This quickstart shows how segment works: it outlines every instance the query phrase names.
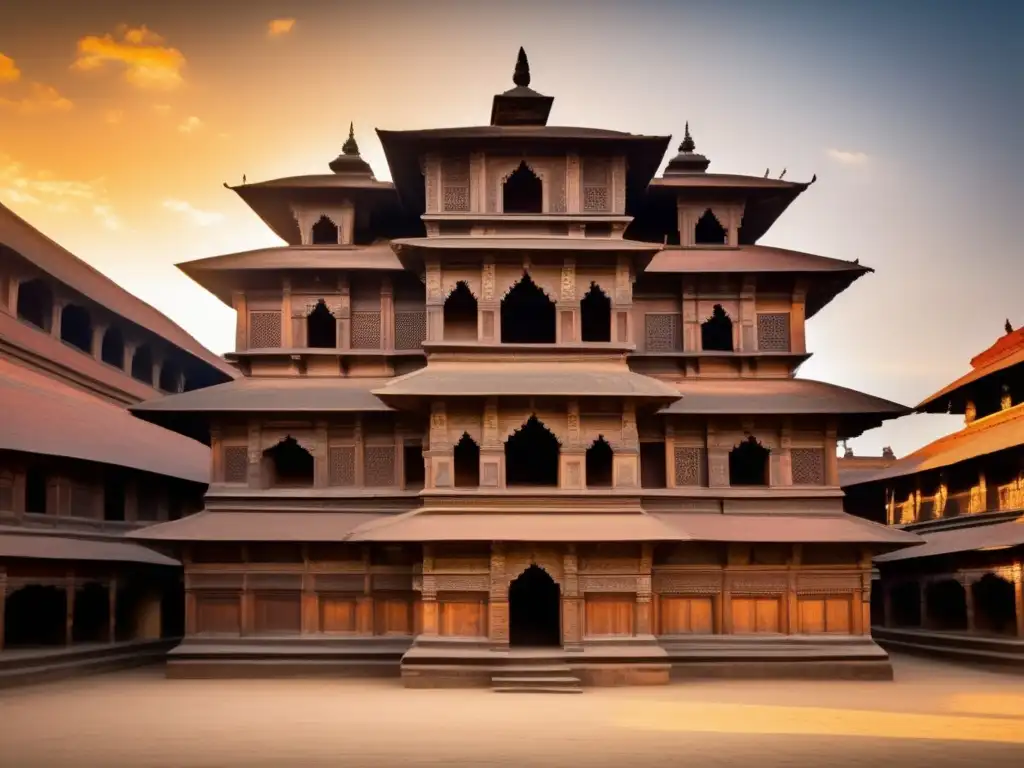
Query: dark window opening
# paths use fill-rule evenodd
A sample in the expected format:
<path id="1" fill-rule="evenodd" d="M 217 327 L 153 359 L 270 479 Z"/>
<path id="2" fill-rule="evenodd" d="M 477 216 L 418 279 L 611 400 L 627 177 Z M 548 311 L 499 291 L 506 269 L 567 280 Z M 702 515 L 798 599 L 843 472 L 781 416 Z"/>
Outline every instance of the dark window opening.
<path id="1" fill-rule="evenodd" d="M 18 318 L 46 331 L 51 329 L 53 305 L 53 296 L 49 287 L 42 280 L 34 279 L 19 285 L 16 311 Z"/>
<path id="2" fill-rule="evenodd" d="M 159 378 L 159 388 L 164 391 L 174 393 L 181 391 L 181 376 L 180 369 L 173 362 L 165 361 L 161 366 Z"/>
<path id="3" fill-rule="evenodd" d="M 80 587 L 75 594 L 72 631 L 74 643 L 106 643 L 110 636 L 110 603 L 108 589 L 99 583 L 89 582 Z"/>
<path id="4" fill-rule="evenodd" d="M 541 181 L 525 163 L 521 162 L 518 168 L 508 177 L 503 186 L 503 205 L 502 209 L 504 213 L 541 213 L 543 209 L 543 185 Z"/>
<path id="5" fill-rule="evenodd" d="M 33 585 L 29 585 L 7 595 L 3 619 L 5 648 L 30 647 L 53 645 L 63 645 L 66 640 L 66 594 L 62 588 Z"/>
<path id="6" fill-rule="evenodd" d="M 60 336 L 61 340 L 85 352 L 91 352 L 92 336 L 92 324 L 91 319 L 86 309 L 77 305 L 70 304 L 63 307 L 61 312 L 60 329 Z"/>
<path id="7" fill-rule="evenodd" d="M 769 484 L 769 450 L 762 446 L 754 437 L 750 436 L 733 449 L 729 455 L 729 480 L 731 486 L 765 486 Z"/>
<path id="8" fill-rule="evenodd" d="M 722 245 L 727 243 L 727 233 L 710 209 L 707 209 L 698 221 L 695 230 L 695 236 L 694 240 L 696 244 Z"/>
<path id="9" fill-rule="evenodd" d="M 459 281 L 444 303 L 443 312 L 443 340 L 466 340 L 475 341 L 478 337 L 478 303 L 465 282 Z"/>
<path id="10" fill-rule="evenodd" d="M 968 623 L 966 596 L 964 588 L 958 581 L 950 580 L 945 580 L 927 584 L 925 596 L 929 628 L 938 630 L 963 631 L 967 629 Z"/>
<path id="11" fill-rule="evenodd" d="M 410 489 L 423 489 L 425 482 L 425 465 L 421 441 L 403 443 L 403 459 L 405 478 L 405 488 Z"/>
<path id="12" fill-rule="evenodd" d="M 1014 589 L 1013 583 L 993 574 L 987 574 L 972 585 L 975 608 L 975 627 L 978 631 L 1014 635 L 1016 631 L 1016 615 Z"/>
<path id="13" fill-rule="evenodd" d="M 560 447 L 557 439 L 535 416 L 531 416 L 521 428 L 508 438 L 505 444 L 506 486 L 558 486 Z"/>
<path id="14" fill-rule="evenodd" d="M 884 598 L 882 592 L 881 581 L 875 580 L 871 583 L 870 600 L 870 621 L 872 627 L 883 627 L 885 623 L 884 606 Z"/>
<path id="15" fill-rule="evenodd" d="M 131 372 L 132 378 L 145 383 L 152 385 L 153 373 L 153 365 L 152 354 L 148 346 L 140 346 L 135 351 L 132 359 Z"/>
<path id="16" fill-rule="evenodd" d="M 185 616 L 185 598 L 184 581 L 181 574 L 171 574 L 166 578 L 161 597 L 161 638 L 181 638 L 185 632 L 184 622 Z"/>
<path id="17" fill-rule="evenodd" d="M 641 488 L 667 488 L 666 451 L 665 444 L 661 442 L 644 442 L 640 443 Z"/>
<path id="18" fill-rule="evenodd" d="M 596 283 L 591 283 L 590 289 L 580 302 L 581 308 L 581 337 L 583 342 L 611 342 L 611 301 Z"/>
<path id="19" fill-rule="evenodd" d="M 307 331 L 307 347 L 314 348 L 332 349 L 337 347 L 337 321 L 326 305 L 325 301 L 321 299 L 317 303 L 315 308 L 308 316 L 306 321 Z"/>
<path id="20" fill-rule="evenodd" d="M 326 216 L 321 216 L 312 227 L 312 244 L 339 244 L 339 235 L 338 228 L 332 220 Z"/>
<path id="21" fill-rule="evenodd" d="M 454 448 L 454 487 L 479 487 L 480 473 L 480 450 L 478 444 L 465 432 Z"/>
<path id="22" fill-rule="evenodd" d="M 501 343 L 551 344 L 556 342 L 556 310 L 555 305 L 540 288 L 536 285 L 528 274 L 524 273 L 523 277 L 509 292 L 501 304 Z"/>
<path id="23" fill-rule="evenodd" d="M 921 621 L 920 588 L 916 582 L 906 582 L 892 586 L 890 594 L 893 625 L 897 627 L 920 627 Z"/>
<path id="24" fill-rule="evenodd" d="M 268 463 L 270 487 L 311 487 L 314 483 L 314 457 L 293 438 L 289 436 L 281 442 L 264 452 L 265 459 Z"/>
<path id="25" fill-rule="evenodd" d="M 587 449 L 585 456 L 585 465 L 586 487 L 591 488 L 607 488 L 612 486 L 613 472 L 613 450 L 603 437 L 599 436 L 597 440 Z"/>
<path id="26" fill-rule="evenodd" d="M 101 351 L 101 360 L 105 363 L 123 370 L 124 362 L 124 339 L 120 330 L 115 327 L 109 327 L 105 332 L 102 340 Z"/>
<path id="27" fill-rule="evenodd" d="M 47 479 L 44 472 L 36 468 L 31 468 L 26 472 L 25 511 L 29 513 L 42 514 L 47 514 Z"/>
<path id="28" fill-rule="evenodd" d="M 725 351 L 730 352 L 734 350 L 733 343 L 733 323 L 721 305 L 715 304 L 711 316 L 702 323 L 701 328 L 702 350 L 707 351 Z"/>
<path id="29" fill-rule="evenodd" d="M 124 482 L 122 478 L 113 474 L 104 478 L 103 502 L 104 506 L 104 519 L 112 521 L 125 521 L 125 493 Z"/>
<path id="30" fill-rule="evenodd" d="M 560 590 L 557 584 L 545 570 L 532 564 L 509 585 L 509 643 L 513 646 L 533 646 L 548 647 L 561 645 L 560 609 Z"/>

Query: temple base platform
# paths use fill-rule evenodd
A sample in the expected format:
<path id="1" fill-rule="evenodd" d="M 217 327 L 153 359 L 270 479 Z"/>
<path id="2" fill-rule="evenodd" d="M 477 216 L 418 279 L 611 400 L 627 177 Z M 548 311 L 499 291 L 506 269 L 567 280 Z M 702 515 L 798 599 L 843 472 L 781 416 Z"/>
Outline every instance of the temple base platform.
<path id="1" fill-rule="evenodd" d="M 883 647 L 894 650 L 1016 670 L 1024 672 L 1024 638 L 1013 636 L 984 635 L 961 632 L 939 631 L 916 628 L 894 628 L 872 627 L 872 636 Z"/>
<path id="2" fill-rule="evenodd" d="M 162 662 L 167 652 L 178 640 L 172 639 L 83 644 L 61 647 L 52 647 L 25 649 L 10 649 L 0 652 L 0 688 L 43 682 L 50 682 L 76 676 L 112 671 Z"/>

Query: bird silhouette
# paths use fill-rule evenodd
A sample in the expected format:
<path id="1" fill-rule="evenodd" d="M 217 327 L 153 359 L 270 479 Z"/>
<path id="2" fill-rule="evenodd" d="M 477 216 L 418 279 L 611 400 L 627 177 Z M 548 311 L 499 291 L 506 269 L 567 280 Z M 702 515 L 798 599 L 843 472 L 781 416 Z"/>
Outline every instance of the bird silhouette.
<path id="1" fill-rule="evenodd" d="M 1011 334 L 1014 330 L 1008 318 L 1005 320 L 1004 329 L 1006 334 Z"/>
<path id="2" fill-rule="evenodd" d="M 247 180 L 247 178 L 246 174 L 243 174 L 242 179 L 242 183 L 245 184 Z"/>
<path id="3" fill-rule="evenodd" d="M 764 178 L 766 178 L 769 176 L 770 170 L 769 168 L 766 168 L 766 170 L 764 174 Z"/>
<path id="4" fill-rule="evenodd" d="M 779 180 L 781 180 L 785 177 L 787 169 L 785 167 L 784 169 L 780 175 L 779 178 Z"/>

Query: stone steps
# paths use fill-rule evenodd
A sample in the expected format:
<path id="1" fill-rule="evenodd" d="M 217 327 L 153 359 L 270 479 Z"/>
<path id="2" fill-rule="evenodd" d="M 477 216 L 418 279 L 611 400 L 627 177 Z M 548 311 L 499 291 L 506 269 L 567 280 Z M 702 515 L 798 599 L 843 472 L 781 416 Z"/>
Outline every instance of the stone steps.
<path id="1" fill-rule="evenodd" d="M 495 692 L 506 693 L 582 693 L 581 681 L 572 674 L 569 666 L 560 662 L 545 663 L 541 662 L 507 664 L 491 675 L 491 687 Z"/>

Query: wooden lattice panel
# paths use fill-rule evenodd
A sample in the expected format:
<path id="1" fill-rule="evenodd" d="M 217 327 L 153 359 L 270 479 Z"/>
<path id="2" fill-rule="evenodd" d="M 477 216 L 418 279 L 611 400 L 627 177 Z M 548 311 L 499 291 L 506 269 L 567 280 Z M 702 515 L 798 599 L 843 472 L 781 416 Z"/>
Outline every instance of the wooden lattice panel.
<path id="1" fill-rule="evenodd" d="M 607 160 L 603 158 L 584 158 L 582 165 L 582 211 L 587 212 L 610 212 L 610 166 Z"/>
<path id="2" fill-rule="evenodd" d="M 395 451 L 394 446 L 366 446 L 364 453 L 364 466 L 365 486 L 370 487 L 390 487 L 395 485 Z"/>
<path id="3" fill-rule="evenodd" d="M 564 213 L 566 210 L 566 172 L 565 163 L 553 163 L 549 175 L 549 209 L 551 213 Z"/>
<path id="4" fill-rule="evenodd" d="M 791 347 L 790 334 L 790 313 L 758 313 L 757 318 L 758 350 L 768 352 L 789 352 Z"/>
<path id="5" fill-rule="evenodd" d="M 379 349 L 381 341 L 381 313 L 377 311 L 358 311 L 351 314 L 351 348 L 356 349 Z"/>
<path id="6" fill-rule="evenodd" d="M 422 310 L 412 311 L 395 311 L 395 350 L 412 350 L 420 348 L 426 337 L 426 313 Z"/>
<path id="7" fill-rule="evenodd" d="M 350 487 L 355 485 L 355 446 L 337 446 L 329 448 L 329 485 L 339 487 Z"/>
<path id="8" fill-rule="evenodd" d="M 699 447 L 676 446 L 674 456 L 674 469 L 675 483 L 677 487 L 703 486 L 705 477 L 704 466 L 704 450 Z"/>
<path id="9" fill-rule="evenodd" d="M 270 348 L 280 348 L 282 343 L 282 332 L 281 311 L 254 311 L 249 313 L 249 348 L 253 349 Z"/>
<path id="10" fill-rule="evenodd" d="M 645 352 L 670 352 L 681 351 L 681 320 L 679 314 L 657 313 L 646 313 L 645 318 Z"/>
<path id="11" fill-rule="evenodd" d="M 791 448 L 792 479 L 793 485 L 825 485 L 825 453 L 823 448 Z"/>
<path id="12" fill-rule="evenodd" d="M 442 164 L 442 209 L 446 212 L 468 212 L 470 208 L 470 176 L 468 159 L 462 158 L 448 158 Z"/>
<path id="13" fill-rule="evenodd" d="M 248 464 L 247 457 L 247 446 L 225 446 L 223 452 L 224 482 L 233 483 L 243 483 L 247 481 Z"/>

